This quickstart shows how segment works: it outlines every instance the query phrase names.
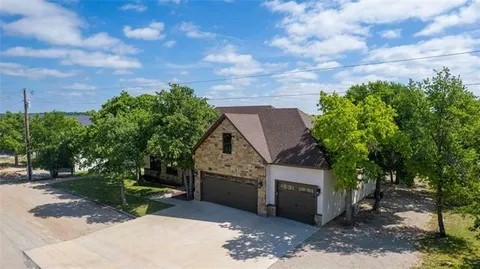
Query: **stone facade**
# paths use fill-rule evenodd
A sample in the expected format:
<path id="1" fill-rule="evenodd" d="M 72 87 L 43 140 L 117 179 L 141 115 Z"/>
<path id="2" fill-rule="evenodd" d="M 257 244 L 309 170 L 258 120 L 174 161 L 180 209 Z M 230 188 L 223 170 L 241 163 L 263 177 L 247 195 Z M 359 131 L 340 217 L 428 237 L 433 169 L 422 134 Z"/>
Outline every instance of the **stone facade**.
<path id="1" fill-rule="evenodd" d="M 195 155 L 195 165 L 196 175 L 195 186 L 195 199 L 201 200 L 201 171 L 237 177 L 252 179 L 257 180 L 258 190 L 258 209 L 257 213 L 264 216 L 267 214 L 266 201 L 266 162 L 254 149 L 249 143 L 226 117 L 211 133 L 196 150 Z M 232 136 L 232 154 L 224 154 L 222 148 L 222 143 L 223 133 L 230 133 Z"/>

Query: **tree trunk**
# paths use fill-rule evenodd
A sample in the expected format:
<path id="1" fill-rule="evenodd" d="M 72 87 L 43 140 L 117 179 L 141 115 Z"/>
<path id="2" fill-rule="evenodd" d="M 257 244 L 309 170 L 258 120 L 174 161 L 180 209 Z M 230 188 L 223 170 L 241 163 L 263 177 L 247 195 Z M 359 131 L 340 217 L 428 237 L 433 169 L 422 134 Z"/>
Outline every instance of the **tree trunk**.
<path id="1" fill-rule="evenodd" d="M 446 233 L 444 225 L 443 214 L 443 189 L 440 181 L 437 186 L 437 193 L 436 206 L 438 225 L 438 229 L 437 233 L 438 237 L 442 238 L 446 237 Z"/>
<path id="2" fill-rule="evenodd" d="M 390 177 L 391 183 L 394 183 L 393 172 L 393 170 L 390 170 L 389 174 L 390 172 Z"/>
<path id="3" fill-rule="evenodd" d="M 128 205 L 126 197 L 124 182 L 123 178 L 121 178 L 119 182 L 120 188 L 120 199 L 121 197 L 122 206 L 126 206 Z"/>
<path id="4" fill-rule="evenodd" d="M 352 225 L 353 223 L 353 190 L 350 188 L 346 190 L 345 202 L 346 210 L 346 222 L 348 225 Z"/>
<path id="5" fill-rule="evenodd" d="M 17 154 L 15 154 L 14 159 L 14 163 L 15 167 L 18 167 L 19 163 L 19 159 Z"/>
<path id="6" fill-rule="evenodd" d="M 380 196 L 381 190 L 381 181 L 382 177 L 380 175 L 378 178 L 377 176 L 376 182 L 374 194 L 375 200 L 373 207 L 373 211 L 376 212 L 378 212 L 380 207 L 381 195 Z"/>

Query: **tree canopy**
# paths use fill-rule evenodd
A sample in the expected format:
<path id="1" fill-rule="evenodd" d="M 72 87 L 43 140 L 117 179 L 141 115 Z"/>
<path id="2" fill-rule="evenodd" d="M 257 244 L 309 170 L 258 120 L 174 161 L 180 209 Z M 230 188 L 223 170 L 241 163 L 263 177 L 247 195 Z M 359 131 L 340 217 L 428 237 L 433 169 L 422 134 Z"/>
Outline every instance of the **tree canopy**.
<path id="1" fill-rule="evenodd" d="M 383 102 L 379 97 L 372 95 L 355 104 L 348 98 L 340 96 L 336 94 L 329 95 L 323 92 L 320 95 L 319 105 L 321 114 L 315 118 L 312 133 L 327 149 L 332 157 L 333 162 L 332 166 L 333 172 L 337 180 L 337 188 L 347 190 L 346 200 L 347 210 L 347 222 L 352 223 L 352 191 L 358 187 L 358 181 L 360 170 L 366 180 L 377 179 L 382 174 L 381 166 L 370 157 L 380 151 L 383 144 L 395 134 L 397 128 L 393 120 L 395 114 L 394 110 Z"/>
<path id="2" fill-rule="evenodd" d="M 7 112 L 0 116 L 0 151 L 6 151 L 13 154 L 17 156 L 25 151 L 24 137 L 24 130 L 23 115 L 20 113 L 15 113 Z M 15 161 L 15 165 L 18 165 L 18 159 L 16 156 Z"/>
<path id="3" fill-rule="evenodd" d="M 54 178 L 57 174 L 56 169 L 63 168 L 74 168 L 75 160 L 81 149 L 81 139 L 84 131 L 83 127 L 77 119 L 65 116 L 65 114 L 60 112 L 50 112 L 35 116 L 31 121 L 31 137 L 32 151 L 36 154 L 32 165 L 49 171 Z"/>

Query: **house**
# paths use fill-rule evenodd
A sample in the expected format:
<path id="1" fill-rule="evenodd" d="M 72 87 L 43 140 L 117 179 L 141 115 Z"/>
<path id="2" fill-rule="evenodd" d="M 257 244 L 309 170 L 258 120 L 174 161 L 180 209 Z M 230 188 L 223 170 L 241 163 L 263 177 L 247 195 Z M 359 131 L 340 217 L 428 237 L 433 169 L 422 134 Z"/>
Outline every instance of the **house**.
<path id="1" fill-rule="evenodd" d="M 196 178 L 195 183 L 195 199 L 216 203 L 252 212 L 264 216 L 279 216 L 311 224 L 323 225 L 345 211 L 345 191 L 335 190 L 336 182 L 328 165 L 324 151 L 317 145 L 317 141 L 311 136 L 312 120 L 311 116 L 295 108 L 275 108 L 271 106 L 245 106 L 243 107 L 220 107 L 221 117 L 212 125 L 194 148 Z M 354 204 L 374 191 L 374 182 L 359 185 L 354 197 Z"/>
<path id="2" fill-rule="evenodd" d="M 180 169 L 178 169 L 174 163 L 163 160 L 153 155 L 147 155 L 145 158 L 145 164 L 143 176 L 147 181 L 160 183 L 172 185 L 178 185 L 178 186 L 183 184 L 182 174 Z"/>

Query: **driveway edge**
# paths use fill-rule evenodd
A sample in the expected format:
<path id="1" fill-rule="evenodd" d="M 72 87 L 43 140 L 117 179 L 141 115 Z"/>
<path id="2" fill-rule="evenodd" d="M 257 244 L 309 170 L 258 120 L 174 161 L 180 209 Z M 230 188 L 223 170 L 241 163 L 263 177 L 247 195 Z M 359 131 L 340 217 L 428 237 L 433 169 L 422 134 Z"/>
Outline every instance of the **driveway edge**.
<path id="1" fill-rule="evenodd" d="M 41 267 L 34 261 L 29 256 L 26 252 L 27 251 L 23 250 L 22 253 L 26 260 L 24 262 L 25 266 L 28 268 L 41 269 Z"/>
<path id="2" fill-rule="evenodd" d="M 72 191 L 67 190 L 53 187 L 51 186 L 48 187 L 52 188 L 65 192 L 82 199 L 86 200 L 103 207 L 110 209 L 126 216 L 130 218 L 131 219 L 135 219 L 138 217 L 134 215 L 121 210 L 104 203 L 98 201 Z M 46 185 L 51 185 L 49 184 L 48 184 Z"/>

